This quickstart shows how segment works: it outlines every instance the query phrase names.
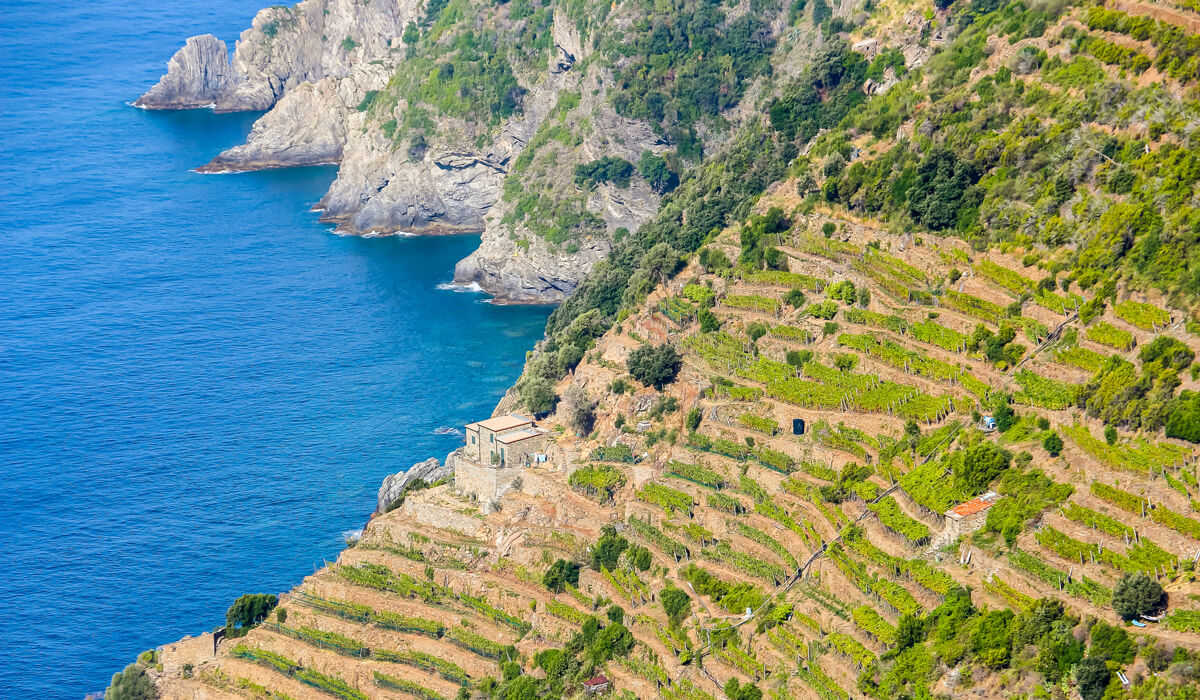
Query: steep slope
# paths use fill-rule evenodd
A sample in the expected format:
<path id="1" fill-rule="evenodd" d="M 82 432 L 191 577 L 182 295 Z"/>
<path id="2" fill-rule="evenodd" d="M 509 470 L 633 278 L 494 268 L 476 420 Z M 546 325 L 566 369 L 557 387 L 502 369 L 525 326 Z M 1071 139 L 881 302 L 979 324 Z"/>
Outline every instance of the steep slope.
<path id="1" fill-rule="evenodd" d="M 1022 368 L 1015 373 L 988 360 L 989 343 L 970 340 L 977 325 L 1001 333 L 1013 320 L 982 320 L 974 307 L 929 306 L 896 296 L 893 288 L 938 289 L 958 267 L 965 295 L 997 299 L 1022 265 L 1011 255 L 981 255 L 953 242 L 919 242 L 819 210 L 781 218 L 770 208 L 799 205 L 789 186 L 761 199 L 748 225 L 727 228 L 704 249 L 709 272 L 696 259 L 604 336 L 555 391 L 565 398 L 541 424 L 553 431 L 546 462 L 519 467 L 519 479 L 482 514 L 468 492 L 478 488 L 456 454 L 454 481 L 409 493 L 401 506 L 374 518 L 356 544 L 281 600 L 283 610 L 242 638 L 222 641 L 214 658 L 211 638 L 159 649 L 163 697 L 519 697 L 576 695 L 583 681 L 603 673 L 625 697 L 731 698 L 730 678 L 778 697 L 894 696 L 940 686 L 980 698 L 1028 692 L 1065 676 L 1022 649 L 1083 640 L 1079 653 L 1099 654 L 1127 636 L 1111 606 L 1114 586 L 1130 571 L 1152 571 L 1170 593 L 1165 621 L 1133 632 L 1148 643 L 1136 660 L 1120 651 L 1116 667 L 1136 679 L 1152 667 L 1167 673 L 1144 682 L 1178 690 L 1200 645 L 1193 553 L 1200 547 L 1200 521 L 1188 510 L 1196 492 L 1196 450 L 1178 441 L 1122 435 L 1111 445 L 1095 437 L 1097 422 L 1059 403 L 1050 387 L 1084 375 L 1072 361 L 1101 347 L 1088 339 L 1036 346 L 1048 327 L 1078 328 L 1070 314 L 1033 305 L 1014 318 L 1035 335 L 1006 345 Z M 682 363 L 661 391 L 637 382 L 636 350 L 664 341 L 682 351 Z M 713 261 L 735 257 L 765 231 L 790 270 L 736 271 Z M 1130 334 L 1141 348 L 1166 337 L 1196 353 L 1200 342 L 1177 327 L 1144 330 L 1113 313 L 1102 320 Z M 1026 402 L 1003 432 L 983 433 L 973 412 L 990 409 L 1005 390 Z M 1001 496 L 982 518 L 958 524 L 942 513 L 992 488 Z M 1103 487 L 1114 484 L 1174 519 L 1130 513 Z M 556 593 L 546 586 L 559 560 L 581 565 L 577 582 Z M 1050 433 L 1064 440 L 1057 456 L 1042 447 Z M 807 421 L 803 436 L 789 430 L 795 417 Z M 1128 527 L 1127 542 L 1105 533 Z"/>
<path id="2" fill-rule="evenodd" d="M 972 697 L 1192 697 L 1200 647 L 1198 478 L 1200 335 L 1196 306 L 1195 85 L 1200 44 L 1186 21 L 1191 10 L 1128 2 L 1113 8 L 973 4 L 934 9 L 885 1 L 850 20 L 832 18 L 823 2 L 803 9 L 827 36 L 809 61 L 784 62 L 735 107 L 739 126 L 709 159 L 684 171 L 646 224 L 622 236 L 552 316 L 546 336 L 498 413 L 527 408 L 554 432 L 547 459 L 511 472 L 494 498 L 478 497 L 477 471 L 457 469 L 454 482 L 410 493 L 402 506 L 373 519 L 359 543 L 283 599 L 286 613 L 213 650 L 211 637 L 164 647 L 158 682 L 166 697 L 570 697 L 601 672 L 624 697 L 916 697 L 945 692 Z M 558 200 L 580 207 L 596 192 L 627 193 L 617 159 L 563 170 L 559 149 L 602 111 L 629 120 L 618 98 L 590 102 L 586 81 L 575 92 L 560 90 L 515 160 L 494 211 L 517 243 L 543 199 L 507 183 L 568 176 L 579 189 Z M 1155 581 L 1167 596 L 1123 617 L 1127 586 L 1154 593 Z"/>
<path id="3" fill-rule="evenodd" d="M 785 76 L 821 39 L 804 13 L 789 12 L 777 2 L 723 8 L 703 2 L 680 1 L 655 20 L 651 2 L 578 2 L 560 6 L 539 0 L 504 3 L 464 0 L 423 3 L 307 0 L 296 6 L 264 9 L 239 40 L 230 63 L 223 43 L 210 35 L 193 37 L 170 62 L 168 74 L 136 104 L 162 110 L 212 105 L 219 111 L 271 109 L 255 126 L 247 143 L 222 153 L 200 171 L 225 172 L 340 162 L 339 176 L 319 205 L 324 219 L 351 233 L 431 233 L 484 232 L 480 250 L 458 265 L 456 281 L 478 284 L 503 301 L 560 302 L 620 238 L 655 214 L 660 196 L 675 186 L 678 172 L 720 149 L 740 123 L 739 99 L 776 69 Z M 790 41 L 776 45 L 785 29 Z"/>

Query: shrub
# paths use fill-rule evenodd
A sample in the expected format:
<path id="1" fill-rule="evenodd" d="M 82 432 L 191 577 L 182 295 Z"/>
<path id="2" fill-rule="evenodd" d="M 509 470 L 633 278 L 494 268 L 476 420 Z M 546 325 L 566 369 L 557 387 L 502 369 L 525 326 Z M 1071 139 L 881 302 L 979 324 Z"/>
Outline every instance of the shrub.
<path id="1" fill-rule="evenodd" d="M 644 345 L 633 351 L 627 359 L 627 369 L 634 378 L 643 384 L 654 387 L 660 390 L 667 384 L 674 380 L 682 365 L 682 359 L 678 352 L 668 344 L 658 346 Z"/>
<path id="2" fill-rule="evenodd" d="M 150 700 L 157 697 L 157 693 L 154 683 L 146 673 L 145 668 L 137 664 L 130 664 L 121 672 L 114 674 L 110 685 L 105 691 L 104 700 Z"/>
<path id="3" fill-rule="evenodd" d="M 560 558 L 549 567 L 543 577 L 543 584 L 550 590 L 556 593 L 562 592 L 568 584 L 577 587 L 579 579 L 579 565 Z"/>
<path id="4" fill-rule="evenodd" d="M 673 586 L 669 586 L 660 593 L 660 601 L 672 625 L 677 625 L 690 611 L 690 604 L 691 600 L 687 593 L 680 589 Z"/>
<path id="5" fill-rule="evenodd" d="M 1083 700 L 1100 700 L 1104 695 L 1110 676 L 1110 671 L 1104 660 L 1094 656 L 1089 656 L 1080 661 L 1075 668 L 1075 679 L 1078 689 Z"/>
<path id="6" fill-rule="evenodd" d="M 266 618 L 278 601 L 277 596 L 273 594 L 244 594 L 237 599 L 227 611 L 226 618 L 227 635 L 231 637 L 239 636 Z"/>
<path id="7" fill-rule="evenodd" d="M 1056 433 L 1052 433 L 1043 440 L 1043 446 L 1052 457 L 1057 457 L 1061 452 L 1063 448 L 1063 441 Z"/>
<path id="8" fill-rule="evenodd" d="M 1113 590 L 1113 609 L 1122 618 L 1127 620 L 1134 619 L 1142 615 L 1152 614 L 1162 606 L 1165 595 L 1163 589 L 1159 583 L 1142 571 L 1126 576 L 1117 583 Z"/>
<path id="9" fill-rule="evenodd" d="M 554 388 L 554 384 L 548 379 L 542 378 L 530 378 L 523 383 L 520 392 L 521 398 L 525 408 L 535 414 L 546 413 L 553 409 L 557 399 Z"/>

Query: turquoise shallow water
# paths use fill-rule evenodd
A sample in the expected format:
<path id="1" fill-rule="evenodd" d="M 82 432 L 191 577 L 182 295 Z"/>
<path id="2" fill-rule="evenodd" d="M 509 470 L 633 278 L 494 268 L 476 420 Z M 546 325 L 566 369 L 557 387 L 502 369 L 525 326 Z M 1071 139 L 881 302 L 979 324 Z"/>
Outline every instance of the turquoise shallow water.
<path id="1" fill-rule="evenodd" d="M 208 177 L 188 171 L 243 138 L 255 116 L 144 112 L 126 105 L 159 76 L 167 59 L 188 35 L 211 30 L 231 43 L 261 4 L 242 0 L 185 0 L 169 3 L 64 0 L 54 3 L 8 2 L 0 40 L 0 260 L 0 479 L 7 499 L 0 513 L 0 626 L 7 652 L 0 656 L 0 698 L 77 698 L 98 689 L 140 650 L 219 625 L 225 608 L 239 593 L 284 591 L 341 548 L 342 532 L 362 526 L 383 476 L 454 448 L 462 438 L 434 432 L 485 415 L 519 372 L 524 354 L 543 330 L 547 309 L 486 305 L 479 296 L 440 290 L 457 260 L 477 246 L 477 237 L 360 239 L 334 236 L 307 211 L 335 175 L 332 167 Z"/>

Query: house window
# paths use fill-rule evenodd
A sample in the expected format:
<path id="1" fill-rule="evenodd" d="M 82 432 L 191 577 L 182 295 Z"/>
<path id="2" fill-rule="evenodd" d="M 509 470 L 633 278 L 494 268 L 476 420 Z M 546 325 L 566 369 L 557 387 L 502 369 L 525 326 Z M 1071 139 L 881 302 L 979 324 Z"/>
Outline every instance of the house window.
<path id="1" fill-rule="evenodd" d="M 471 436 L 471 442 L 472 444 L 476 444 L 476 440 L 475 436 Z"/>
<path id="2" fill-rule="evenodd" d="M 495 438 L 494 434 L 490 434 L 489 437 L 489 442 L 494 443 L 494 438 Z"/>

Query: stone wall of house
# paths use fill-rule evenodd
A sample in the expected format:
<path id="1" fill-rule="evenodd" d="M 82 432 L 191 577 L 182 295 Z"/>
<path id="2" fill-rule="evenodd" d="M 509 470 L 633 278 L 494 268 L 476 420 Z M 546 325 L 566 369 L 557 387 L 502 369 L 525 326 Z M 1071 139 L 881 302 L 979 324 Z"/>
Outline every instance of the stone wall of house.
<path id="1" fill-rule="evenodd" d="M 935 550 L 953 542 L 963 535 L 977 531 L 986 523 L 987 509 L 962 518 L 950 517 L 945 517 L 943 531 L 932 539 L 931 545 Z"/>
<path id="2" fill-rule="evenodd" d="M 511 492 L 520 488 L 520 481 L 526 469 L 518 467 L 499 468 L 488 465 L 482 465 L 462 458 L 455 466 L 455 490 L 464 495 L 475 499 L 479 504 L 480 511 L 485 514 L 491 513 L 491 503 Z"/>

